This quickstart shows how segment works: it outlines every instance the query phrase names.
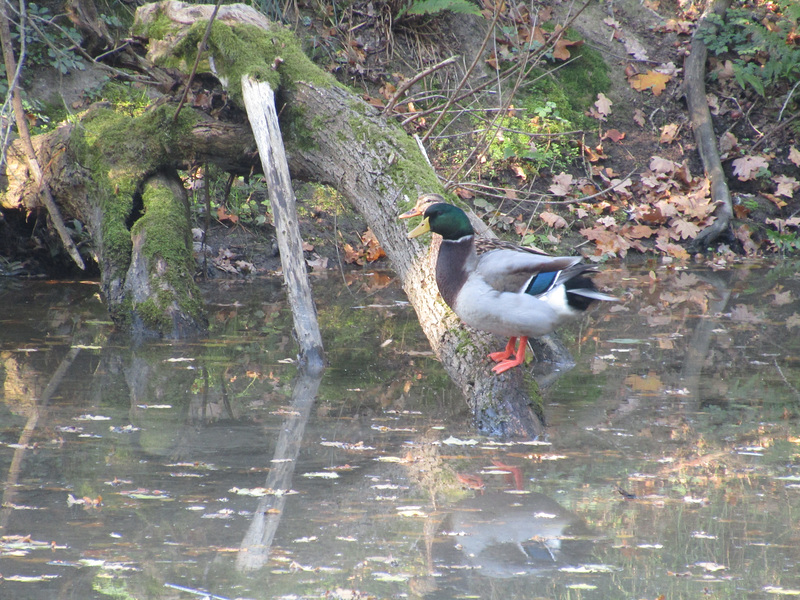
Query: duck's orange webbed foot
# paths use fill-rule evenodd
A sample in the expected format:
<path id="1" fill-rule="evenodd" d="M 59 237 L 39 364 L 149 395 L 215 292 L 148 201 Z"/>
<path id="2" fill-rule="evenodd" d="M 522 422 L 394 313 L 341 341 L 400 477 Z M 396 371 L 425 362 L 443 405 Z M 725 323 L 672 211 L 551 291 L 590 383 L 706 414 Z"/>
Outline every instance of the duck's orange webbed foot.
<path id="1" fill-rule="evenodd" d="M 525 358 L 525 354 L 527 346 L 527 337 L 522 335 L 519 339 L 519 346 L 516 353 L 516 357 L 513 359 L 504 360 L 492 368 L 492 371 L 499 374 L 523 363 Z M 507 351 L 510 345 L 513 348 L 511 340 L 506 348 Z"/>
<path id="2" fill-rule="evenodd" d="M 515 354 L 516 348 L 516 337 L 511 337 L 504 350 L 488 354 L 488 357 L 492 360 L 496 362 L 504 361 L 508 359 Z"/>

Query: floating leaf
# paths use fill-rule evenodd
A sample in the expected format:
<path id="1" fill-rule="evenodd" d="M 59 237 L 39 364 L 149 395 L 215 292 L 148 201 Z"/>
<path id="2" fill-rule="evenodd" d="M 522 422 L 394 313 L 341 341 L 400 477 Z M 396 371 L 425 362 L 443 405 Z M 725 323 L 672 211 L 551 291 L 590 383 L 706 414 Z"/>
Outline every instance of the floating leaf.
<path id="1" fill-rule="evenodd" d="M 570 566 L 563 567 L 558 570 L 568 573 L 609 573 L 621 570 L 620 569 L 611 565 L 597 564 L 587 564 L 585 565 L 581 565 L 576 567 Z"/>

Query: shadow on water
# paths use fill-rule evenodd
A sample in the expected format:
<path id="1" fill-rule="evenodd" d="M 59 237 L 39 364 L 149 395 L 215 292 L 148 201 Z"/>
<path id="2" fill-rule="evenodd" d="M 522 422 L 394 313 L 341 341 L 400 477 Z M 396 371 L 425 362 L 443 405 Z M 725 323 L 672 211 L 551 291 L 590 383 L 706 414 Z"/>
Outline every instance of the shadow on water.
<path id="1" fill-rule="evenodd" d="M 413 313 L 387 273 L 320 277 L 314 284 L 329 366 L 320 377 L 297 372 L 289 315 L 280 285 L 271 279 L 207 284 L 213 334 L 204 342 L 157 344 L 133 348 L 113 335 L 94 283 L 0 282 L 0 470 L 4 481 L 0 525 L 0 598 L 461 598 L 465 597 L 632 598 L 750 598 L 800 593 L 800 350 L 797 265 L 743 267 L 728 271 L 608 267 L 600 274 L 624 301 L 595 311 L 562 333 L 576 366 L 559 374 L 545 392 L 546 435 L 537 440 L 498 441 L 476 436 L 461 399 L 430 352 Z"/>

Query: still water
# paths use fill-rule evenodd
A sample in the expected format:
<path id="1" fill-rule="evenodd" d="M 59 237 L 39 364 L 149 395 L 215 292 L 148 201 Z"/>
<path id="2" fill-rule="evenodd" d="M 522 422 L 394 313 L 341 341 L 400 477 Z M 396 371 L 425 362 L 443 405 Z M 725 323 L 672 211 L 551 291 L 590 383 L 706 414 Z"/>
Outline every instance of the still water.
<path id="1" fill-rule="evenodd" d="M 596 309 L 561 335 L 576 365 L 559 371 L 543 394 L 547 431 L 540 439 L 509 442 L 484 438 L 473 429 L 464 402 L 430 352 L 412 311 L 389 273 L 320 276 L 313 280 L 329 366 L 319 379 L 298 377 L 290 317 L 279 281 L 270 278 L 206 284 L 213 334 L 202 342 L 133 347 L 113 334 L 94 283 L 0 281 L 0 472 L 3 497 L 0 520 L 0 599 L 499 598 L 601 599 L 770 598 L 800 594 L 800 279 L 797 264 L 739 266 L 724 270 L 607 266 L 599 277 L 624 301 Z"/>

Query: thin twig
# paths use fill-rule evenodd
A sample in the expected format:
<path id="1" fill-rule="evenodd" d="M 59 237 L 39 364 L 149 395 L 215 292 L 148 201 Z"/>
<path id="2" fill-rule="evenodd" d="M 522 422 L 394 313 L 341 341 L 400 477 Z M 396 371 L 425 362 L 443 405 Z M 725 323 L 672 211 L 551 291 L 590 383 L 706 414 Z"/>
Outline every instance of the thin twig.
<path id="1" fill-rule="evenodd" d="M 497 3 L 494 16 L 481 45 L 475 56 L 474 60 L 467 70 L 456 88 L 455 95 L 461 90 L 468 80 L 477 65 L 482 59 L 482 55 L 489 40 L 494 34 L 494 29 L 501 13 L 501 3 Z M 455 102 L 454 98 L 450 98 L 441 111 L 434 123 L 422 138 L 423 144 L 428 138 L 442 119 L 451 105 Z"/>
<path id="2" fill-rule="evenodd" d="M 18 83 L 9 88 L 11 96 L 17 128 L 25 155 L 36 186 L 35 190 L 37 194 L 41 191 L 44 204 L 50 216 L 52 223 L 69 255 L 81 270 L 85 270 L 85 265 L 81 256 L 65 225 L 59 209 L 54 199 L 37 157 L 32 141 L 22 101 L 20 87 Z M 6 8 L 8 2 L 3 1 L 0 7 L 0 38 L 6 73 L 17 73 L 17 63 L 12 46 L 10 26 Z M 24 0 L 20 1 L 20 20 L 24 21 L 25 10 L 24 5 Z"/>
<path id="3" fill-rule="evenodd" d="M 798 118 L 800 118 L 800 113 L 796 113 L 796 114 L 776 126 L 769 131 L 765 133 L 754 143 L 750 146 L 749 151 L 751 153 L 757 151 L 769 138 L 785 129 Z"/>
<path id="4" fill-rule="evenodd" d="M 386 115 L 390 114 L 394 107 L 402 96 L 407 90 L 421 79 L 434 72 L 444 67 L 457 61 L 459 57 L 457 56 L 451 56 L 451 57 L 425 70 L 420 72 L 411 78 L 402 83 L 390 101 L 384 109 L 382 114 Z"/>
<path id="5" fill-rule="evenodd" d="M 539 197 L 535 201 L 539 203 L 553 205 L 560 205 L 573 204 L 577 202 L 585 202 L 605 194 L 614 190 L 622 185 L 635 173 L 636 169 L 634 169 L 626 176 L 615 183 L 591 195 L 565 200 L 546 200 L 542 199 L 552 195 L 537 192 L 525 197 L 517 199 L 521 202 L 532 202 L 534 197 Z M 490 190 L 501 190 L 512 191 L 516 194 L 519 194 L 519 190 L 515 189 L 511 190 L 481 184 L 473 182 L 459 182 L 456 186 L 466 189 L 479 190 L 482 195 L 504 200 L 509 198 L 506 196 L 491 192 Z"/>

